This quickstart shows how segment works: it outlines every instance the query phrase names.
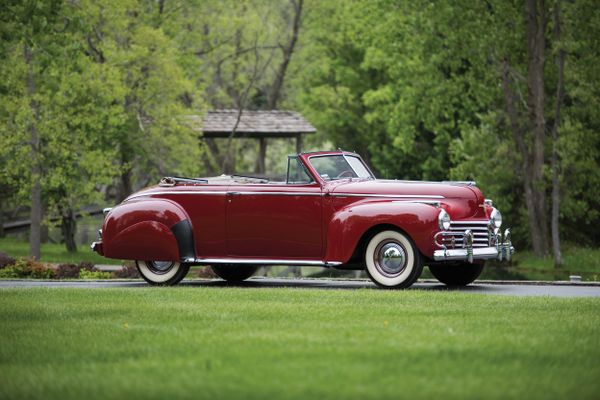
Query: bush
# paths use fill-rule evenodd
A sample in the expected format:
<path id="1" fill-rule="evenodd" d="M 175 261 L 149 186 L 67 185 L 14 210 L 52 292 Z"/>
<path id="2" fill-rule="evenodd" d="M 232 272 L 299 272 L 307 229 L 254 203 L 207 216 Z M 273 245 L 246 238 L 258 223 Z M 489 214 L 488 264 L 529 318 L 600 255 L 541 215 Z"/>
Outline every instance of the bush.
<path id="1" fill-rule="evenodd" d="M 211 279 L 219 278 L 209 266 L 205 266 L 200 268 L 199 268 L 196 273 L 196 278 Z"/>
<path id="2" fill-rule="evenodd" d="M 78 265 L 74 264 L 70 264 L 66 263 L 68 264 L 59 264 L 56 270 L 56 277 L 57 279 L 61 279 L 78 278 L 80 273 L 80 268 Z"/>
<path id="3" fill-rule="evenodd" d="M 0 252 L 0 269 L 2 269 L 8 266 L 10 266 L 14 264 L 16 260 L 7 254 L 3 252 Z"/>
<path id="4" fill-rule="evenodd" d="M 79 274 L 79 278 L 84 279 L 108 279 L 112 278 L 112 273 L 108 272 L 99 271 L 94 269 L 94 270 L 81 269 Z"/>
<path id="5" fill-rule="evenodd" d="M 115 278 L 140 278 L 140 275 L 138 270 L 134 263 L 130 262 L 125 262 L 122 268 L 122 269 L 114 271 L 113 274 Z"/>
<path id="6" fill-rule="evenodd" d="M 55 270 L 48 265 L 30 258 L 24 259 L 20 258 L 15 261 L 13 265 L 0 270 L 0 277 L 5 278 L 23 278 L 46 279 L 51 279 L 55 277 Z"/>
<path id="7" fill-rule="evenodd" d="M 0 269 L 0 279 L 11 278 L 18 278 L 22 277 L 17 269 L 13 266 L 10 266 Z"/>
<path id="8" fill-rule="evenodd" d="M 99 271 L 95 268 L 95 264 L 91 262 L 87 261 L 83 261 L 78 264 L 80 270 L 95 271 Z"/>
<path id="9" fill-rule="evenodd" d="M 28 272 L 28 276 L 35 279 L 53 279 L 56 273 L 54 269 L 48 265 L 44 263 L 36 261 L 32 259 L 28 259 L 26 262 L 26 271 Z"/>

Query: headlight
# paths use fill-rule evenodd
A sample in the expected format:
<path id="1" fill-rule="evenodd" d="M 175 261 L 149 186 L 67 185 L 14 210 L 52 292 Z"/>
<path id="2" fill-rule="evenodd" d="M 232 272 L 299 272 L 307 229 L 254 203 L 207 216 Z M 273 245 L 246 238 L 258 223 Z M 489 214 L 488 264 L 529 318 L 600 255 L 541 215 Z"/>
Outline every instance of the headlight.
<path id="1" fill-rule="evenodd" d="M 449 229 L 451 224 L 451 220 L 449 215 L 446 211 L 442 209 L 439 214 L 438 217 L 438 225 L 441 231 L 442 230 L 447 230 Z"/>
<path id="2" fill-rule="evenodd" d="M 500 212 L 500 211 L 495 208 L 493 208 L 493 209 L 490 216 L 490 224 L 493 224 L 496 228 L 500 228 L 502 224 L 502 216 Z"/>

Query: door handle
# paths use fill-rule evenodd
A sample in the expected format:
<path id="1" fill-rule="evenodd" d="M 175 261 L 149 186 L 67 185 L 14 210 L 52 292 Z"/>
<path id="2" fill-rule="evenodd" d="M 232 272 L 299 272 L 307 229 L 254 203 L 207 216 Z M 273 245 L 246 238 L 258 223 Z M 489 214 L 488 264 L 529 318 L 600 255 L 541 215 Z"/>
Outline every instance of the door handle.
<path id="1" fill-rule="evenodd" d="M 226 194 L 229 196 L 234 196 L 243 194 L 240 192 L 227 192 Z"/>

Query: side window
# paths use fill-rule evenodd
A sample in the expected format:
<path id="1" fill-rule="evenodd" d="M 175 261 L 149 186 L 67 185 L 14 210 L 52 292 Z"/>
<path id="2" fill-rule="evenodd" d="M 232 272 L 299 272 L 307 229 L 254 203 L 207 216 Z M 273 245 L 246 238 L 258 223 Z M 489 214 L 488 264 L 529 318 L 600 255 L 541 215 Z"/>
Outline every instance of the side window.
<path id="1" fill-rule="evenodd" d="M 298 158 L 299 157 L 289 157 L 288 160 L 287 184 L 308 184 L 314 182 L 310 176 L 305 169 Z"/>

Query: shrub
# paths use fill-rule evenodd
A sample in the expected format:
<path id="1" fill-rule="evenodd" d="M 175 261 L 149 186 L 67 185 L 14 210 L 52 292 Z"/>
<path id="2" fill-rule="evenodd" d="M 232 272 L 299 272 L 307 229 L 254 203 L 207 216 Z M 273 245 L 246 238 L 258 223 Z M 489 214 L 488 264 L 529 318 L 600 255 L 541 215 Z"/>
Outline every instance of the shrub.
<path id="1" fill-rule="evenodd" d="M 80 279 L 109 279 L 113 276 L 110 272 L 106 272 L 95 270 L 93 270 L 81 269 L 79 275 Z"/>
<path id="2" fill-rule="evenodd" d="M 47 264 L 33 260 L 34 259 L 28 259 L 26 262 L 26 268 L 29 277 L 36 279 L 51 279 L 55 277 L 55 270 Z"/>
<path id="3" fill-rule="evenodd" d="M 200 268 L 199 268 L 196 273 L 196 277 L 206 279 L 214 279 L 218 277 L 214 272 L 209 266 L 205 266 Z"/>
<path id="4" fill-rule="evenodd" d="M 15 261 L 13 265 L 2 269 L 0 271 L 4 271 L 0 276 L 4 278 L 23 278 L 46 279 L 51 279 L 55 277 L 55 270 L 48 265 L 30 258 L 24 259 L 20 258 Z"/>
<path id="5" fill-rule="evenodd" d="M 68 264 L 59 264 L 56 270 L 56 278 L 61 279 L 78 278 L 80 273 L 80 269 L 79 265 L 66 263 Z"/>
<path id="6" fill-rule="evenodd" d="M 95 271 L 99 271 L 95 268 L 95 264 L 91 262 L 87 261 L 83 261 L 78 264 L 80 270 Z"/>
<path id="7" fill-rule="evenodd" d="M 125 262 L 122 268 L 122 269 L 114 271 L 113 274 L 115 278 L 139 278 L 140 276 L 139 272 L 136 267 L 134 263 L 130 262 Z"/>
<path id="8" fill-rule="evenodd" d="M 16 260 L 7 254 L 3 252 L 0 252 L 0 269 L 2 269 L 8 266 L 10 266 L 14 264 Z"/>
<path id="9" fill-rule="evenodd" d="M 0 279 L 11 278 L 18 278 L 22 277 L 17 269 L 13 266 L 10 266 L 0 269 Z"/>

